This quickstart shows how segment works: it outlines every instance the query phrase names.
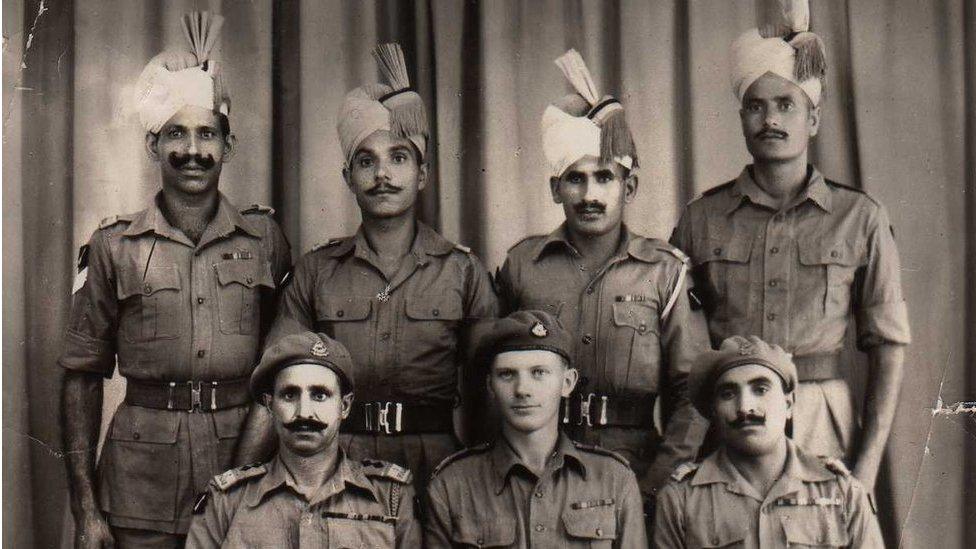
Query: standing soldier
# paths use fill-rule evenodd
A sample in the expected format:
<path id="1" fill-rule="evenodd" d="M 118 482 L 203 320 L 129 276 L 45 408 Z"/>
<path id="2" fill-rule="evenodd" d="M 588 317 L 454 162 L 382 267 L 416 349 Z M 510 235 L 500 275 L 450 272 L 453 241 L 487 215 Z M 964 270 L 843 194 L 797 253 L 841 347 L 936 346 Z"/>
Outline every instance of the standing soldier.
<path id="1" fill-rule="evenodd" d="M 416 484 L 422 487 L 434 466 L 457 449 L 453 418 L 458 399 L 458 371 L 463 359 L 461 341 L 469 320 L 497 316 L 497 302 L 487 271 L 469 249 L 452 243 L 415 218 L 417 195 L 426 186 L 428 127 L 423 100 L 410 87 L 402 51 L 397 44 L 380 45 L 373 53 L 391 85 L 369 84 L 349 92 L 339 114 L 338 133 L 347 163 L 342 174 L 362 213 L 362 223 L 356 235 L 332 240 L 306 254 L 296 265 L 293 282 L 284 290 L 280 313 L 272 332 L 276 335 L 299 329 L 312 329 L 328 334 L 349 349 L 356 367 L 350 374 L 357 387 L 357 400 L 343 425 L 342 446 L 352 458 L 377 457 L 412 469 Z M 270 435 L 266 419 L 249 424 L 239 463 L 266 456 Z"/>
<path id="2" fill-rule="evenodd" d="M 826 66 L 822 40 L 809 31 L 809 14 L 806 0 L 760 2 L 760 26 L 745 33 L 733 44 L 732 90 L 741 102 L 740 115 L 745 142 L 754 161 L 734 180 L 710 190 L 687 207 L 671 239 L 692 257 L 700 298 L 707 315 L 712 342 L 716 344 L 732 335 L 757 335 L 793 354 L 799 375 L 792 435 L 798 444 L 815 454 L 853 459 L 855 475 L 869 490 L 873 488 L 898 401 L 904 347 L 910 340 L 906 308 L 901 289 L 898 254 L 885 208 L 864 192 L 826 179 L 808 160 L 808 144 L 818 131 L 821 118 L 820 103 Z M 841 354 L 850 319 L 856 319 L 856 346 L 868 354 L 869 366 L 863 429 L 855 440 L 856 416 Z"/>
<path id="3" fill-rule="evenodd" d="M 62 398 L 63 425 L 72 509 L 76 523 L 75 547 L 129 546 L 182 547 L 195 496 L 206 487 L 210 477 L 230 467 L 235 443 L 249 406 L 248 377 L 258 353 L 274 290 L 290 268 L 290 250 L 268 207 L 235 208 L 217 189 L 223 163 L 230 159 L 236 142 L 227 117 L 229 98 L 221 84 L 218 64 L 209 57 L 223 18 L 193 12 L 182 20 L 193 51 L 165 52 L 151 60 L 139 78 L 137 100 L 149 155 L 160 165 L 162 188 L 148 208 L 134 214 L 114 216 L 104 220 L 81 252 L 69 326 L 59 364 L 66 369 Z M 103 399 L 102 378 L 111 376 L 116 363 L 127 381 L 125 399 L 114 415 L 101 456 L 97 478 L 94 466 Z"/>
<path id="4" fill-rule="evenodd" d="M 647 547 L 642 506 L 636 479 L 625 459 L 610 451 L 573 442 L 559 427 L 560 400 L 570 394 L 579 377 L 571 362 L 573 338 L 554 317 L 542 311 L 518 311 L 506 318 L 480 323 L 475 343 L 476 353 L 489 393 L 500 412 L 501 428 L 496 441 L 456 453 L 441 464 L 430 483 L 429 508 L 425 523 L 426 545 L 429 549 L 460 547 L 575 548 L 603 547 L 642 549 Z"/>
<path id="5" fill-rule="evenodd" d="M 600 98 L 580 55 L 572 49 L 556 61 L 577 91 L 548 106 L 542 118 L 543 149 L 551 171 L 550 183 L 553 201 L 563 206 L 566 222 L 548 235 L 527 237 L 511 249 L 497 279 L 504 311 L 538 308 L 558 317 L 574 337 L 573 362 L 581 374 L 577 390 L 568 401 L 564 418 L 574 438 L 619 452 L 630 461 L 648 503 L 676 465 L 695 456 L 706 429 L 704 421 L 694 411 L 686 396 L 686 381 L 692 359 L 709 344 L 703 314 L 691 310 L 688 300 L 687 256 L 667 243 L 633 234 L 622 222 L 625 206 L 635 198 L 638 186 L 636 149 L 620 103 L 610 96 Z M 655 425 L 655 401 L 660 395 L 665 418 L 663 433 Z"/>

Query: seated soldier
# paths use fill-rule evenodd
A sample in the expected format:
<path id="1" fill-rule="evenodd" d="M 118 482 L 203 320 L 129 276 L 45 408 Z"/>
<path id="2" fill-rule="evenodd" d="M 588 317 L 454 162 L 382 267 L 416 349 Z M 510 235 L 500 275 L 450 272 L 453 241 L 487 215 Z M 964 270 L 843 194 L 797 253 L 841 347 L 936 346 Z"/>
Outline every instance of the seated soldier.
<path id="1" fill-rule="evenodd" d="M 647 547 L 643 513 L 636 478 L 625 460 L 613 452 L 573 442 L 559 430 L 560 401 L 572 393 L 578 376 L 569 363 L 572 350 L 571 336 L 553 316 L 539 311 L 519 311 L 503 319 L 484 321 L 473 330 L 475 350 L 479 366 L 487 370 L 487 387 L 503 418 L 499 436 L 495 442 L 465 450 L 446 459 L 435 471 L 428 488 L 429 502 L 425 526 L 426 546 L 433 549 L 458 546 L 495 547 Z"/>
<path id="2" fill-rule="evenodd" d="M 216 476 L 195 507 L 187 542 L 187 548 L 228 547 L 381 547 L 412 548 L 421 546 L 421 530 L 414 516 L 411 472 L 393 464 L 375 460 L 351 461 L 338 446 L 339 425 L 348 416 L 354 398 L 348 372 L 352 365 L 348 351 L 339 343 L 322 334 L 304 332 L 283 337 L 266 350 L 250 381 L 251 394 L 270 409 L 278 439 L 278 455 L 268 464 L 238 467 Z"/>
<path id="3" fill-rule="evenodd" d="M 768 344 L 754 336 L 732 336 L 723 342 L 719 351 L 708 352 L 690 376 L 690 394 L 698 411 L 711 419 L 720 436 L 720 447 L 700 464 L 688 463 L 677 468 L 668 485 L 659 493 L 654 528 L 654 544 L 659 548 L 829 546 L 834 547 L 883 548 L 873 502 L 865 489 L 836 458 L 814 458 L 786 436 L 787 424 L 792 417 L 798 374 L 790 356 L 778 346 Z"/>

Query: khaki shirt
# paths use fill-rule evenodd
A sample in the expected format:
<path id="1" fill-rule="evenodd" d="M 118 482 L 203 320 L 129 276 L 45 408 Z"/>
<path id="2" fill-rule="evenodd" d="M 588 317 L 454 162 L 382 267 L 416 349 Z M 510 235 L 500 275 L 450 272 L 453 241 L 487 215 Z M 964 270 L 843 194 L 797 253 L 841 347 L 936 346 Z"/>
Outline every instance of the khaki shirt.
<path id="1" fill-rule="evenodd" d="M 522 463 L 504 440 L 463 451 L 447 459 L 435 473 L 429 484 L 429 503 L 424 526 L 426 546 L 431 549 L 455 547 L 557 547 L 562 548 L 587 547 L 647 548 L 642 504 L 635 477 L 625 460 L 609 451 L 576 443 L 561 434 L 556 450 L 547 463 L 545 473 L 538 478 Z"/>
<path id="2" fill-rule="evenodd" d="M 272 315 L 261 306 L 273 304 L 274 290 L 290 268 L 290 248 L 268 209 L 254 207 L 239 211 L 221 195 L 217 211 L 197 245 L 168 223 L 156 203 L 139 213 L 109 218 L 95 231 L 82 255 L 82 285 L 75 293 L 59 364 L 66 369 L 111 376 L 116 364 L 125 378 L 147 381 L 219 381 L 248 377 L 257 359 L 262 329 Z M 99 465 L 99 498 L 113 525 L 175 532 L 186 531 L 194 496 L 204 489 L 209 478 L 230 466 L 234 445 L 246 412 L 246 406 L 202 414 L 152 409 L 121 404 L 109 429 Z"/>
<path id="3" fill-rule="evenodd" d="M 792 205 L 778 212 L 771 197 L 753 181 L 749 166 L 734 181 L 712 189 L 688 206 L 670 240 L 691 256 L 696 274 L 696 285 L 706 309 L 713 345 L 732 335 L 757 335 L 767 342 L 777 344 L 799 358 L 838 354 L 851 317 L 855 319 L 858 346 L 864 349 L 884 343 L 905 344 L 911 342 L 907 314 L 901 287 L 899 257 L 885 208 L 863 192 L 826 180 L 813 166 L 809 167 L 808 185 Z"/>
<path id="4" fill-rule="evenodd" d="M 677 464 L 694 458 L 707 424 L 694 410 L 687 396 L 687 377 L 695 357 L 709 346 L 706 322 L 701 312 L 690 309 L 688 298 L 687 256 L 665 242 L 636 235 L 623 226 L 620 244 L 605 268 L 595 273 L 583 272 L 575 260 L 580 256 L 569 242 L 564 225 L 548 235 L 529 237 L 512 248 L 498 276 L 498 285 L 504 313 L 519 309 L 540 309 L 556 316 L 577 341 L 573 365 L 580 373 L 579 392 L 615 395 L 662 394 L 667 418 L 663 439 L 650 472 L 660 484 Z M 653 432 L 654 426 L 648 423 L 647 429 Z"/>
<path id="5" fill-rule="evenodd" d="M 410 483 L 410 472 L 396 465 L 373 460 L 358 462 L 348 459 L 341 453 L 335 474 L 308 501 L 297 491 L 293 478 L 277 457 L 267 465 L 235 469 L 216 477 L 211 483 L 207 497 L 198 503 L 187 539 L 187 549 L 260 547 L 265 548 L 420 548 L 422 532 L 414 514 L 414 491 Z"/>
<path id="6" fill-rule="evenodd" d="M 296 264 L 293 282 L 285 289 L 272 337 L 300 327 L 325 333 L 341 342 L 350 352 L 356 367 L 351 375 L 359 401 L 376 400 L 400 401 L 415 404 L 454 404 L 458 394 L 458 368 L 464 358 L 459 352 L 459 343 L 464 327 L 473 320 L 497 316 L 497 300 L 487 272 L 478 259 L 465 248 L 453 244 L 419 221 L 416 237 L 399 270 L 391 280 L 387 280 L 377 266 L 379 262 L 361 230 L 354 236 L 334 240 L 309 252 Z"/>
<path id="7" fill-rule="evenodd" d="M 784 472 L 764 498 L 738 473 L 721 448 L 696 467 L 690 464 L 677 470 L 671 482 L 659 493 L 654 528 L 654 546 L 662 549 L 720 547 L 757 549 L 764 548 L 823 546 L 880 549 L 884 547 L 873 503 L 864 487 L 847 472 L 833 473 L 819 459 L 809 455 L 788 439 L 788 455 Z"/>

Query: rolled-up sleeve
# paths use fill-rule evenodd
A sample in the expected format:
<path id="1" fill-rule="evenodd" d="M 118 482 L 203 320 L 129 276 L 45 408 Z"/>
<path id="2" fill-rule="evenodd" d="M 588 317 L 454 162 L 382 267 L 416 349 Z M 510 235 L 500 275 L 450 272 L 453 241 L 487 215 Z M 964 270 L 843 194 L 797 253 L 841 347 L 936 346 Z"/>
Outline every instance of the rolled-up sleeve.
<path id="1" fill-rule="evenodd" d="M 110 378 L 115 368 L 116 338 L 118 322 L 118 303 L 115 288 L 115 281 L 109 246 L 103 231 L 98 230 L 92 236 L 88 244 L 88 266 L 80 265 L 79 277 L 85 277 L 84 283 L 73 295 L 69 322 L 63 342 L 63 351 L 57 363 L 67 370 L 96 373 Z"/>
<path id="2" fill-rule="evenodd" d="M 901 284 L 899 255 L 887 213 L 881 205 L 872 218 L 868 234 L 867 264 L 861 274 L 856 297 L 855 312 L 858 347 L 863 350 L 882 344 L 908 344 L 911 340 L 906 303 L 903 296 Z"/>

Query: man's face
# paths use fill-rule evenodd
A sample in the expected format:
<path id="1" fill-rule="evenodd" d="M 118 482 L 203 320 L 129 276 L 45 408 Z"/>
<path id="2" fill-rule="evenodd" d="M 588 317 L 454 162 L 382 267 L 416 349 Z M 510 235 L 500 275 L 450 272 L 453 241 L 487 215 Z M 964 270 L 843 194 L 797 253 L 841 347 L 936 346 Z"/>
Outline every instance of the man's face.
<path id="1" fill-rule="evenodd" d="M 280 443 L 296 455 L 308 456 L 323 452 L 336 441 L 341 421 L 347 417 L 351 408 L 353 397 L 351 393 L 345 396 L 341 395 L 339 378 L 331 369 L 315 364 L 299 364 L 284 368 L 277 374 L 269 407 L 274 417 L 274 424 Z"/>
<path id="2" fill-rule="evenodd" d="M 782 379 L 773 370 L 761 365 L 750 364 L 733 368 L 722 374 L 715 384 L 713 421 L 717 426 L 726 446 L 740 454 L 751 456 L 765 455 L 775 450 L 784 438 L 787 420 L 792 416 L 793 394 L 784 394 Z"/>
<path id="3" fill-rule="evenodd" d="M 488 380 L 488 389 L 495 399 L 507 425 L 516 431 L 528 433 L 557 424 L 561 397 L 568 397 L 577 382 L 577 371 L 566 366 L 562 357 L 552 352 L 541 350 L 505 351 L 497 355 L 493 361 Z"/>
<path id="4" fill-rule="evenodd" d="M 796 159 L 806 151 L 811 138 L 817 134 L 820 118 L 819 107 L 814 107 L 805 93 L 799 86 L 777 75 L 768 73 L 755 81 L 747 90 L 743 97 L 740 118 L 748 151 L 757 162 L 781 162 Z"/>
<path id="5" fill-rule="evenodd" d="M 343 177 L 354 194 L 364 217 L 379 219 L 397 217 L 412 212 L 419 192 L 426 186 L 427 166 L 421 162 L 415 147 L 409 139 L 397 137 L 387 130 L 377 130 L 362 142 L 357 149 L 349 166 L 343 170 Z"/>
<path id="6" fill-rule="evenodd" d="M 147 134 L 146 138 L 147 148 L 151 157 L 160 164 L 163 177 L 163 184 L 183 193 L 194 195 L 208 192 L 216 188 L 223 163 L 232 156 L 236 141 L 233 135 L 224 136 L 220 128 L 219 114 L 197 106 L 188 106 L 181 109 L 166 122 L 157 135 Z"/>
<path id="7" fill-rule="evenodd" d="M 551 191 L 554 202 L 562 205 L 570 232 L 582 236 L 601 236 L 619 229 L 623 216 L 624 204 L 630 202 L 637 193 L 637 180 L 635 176 L 626 174 L 625 168 L 616 162 L 601 162 L 597 157 L 585 156 L 568 167 L 561 176 L 550 180 Z"/>

